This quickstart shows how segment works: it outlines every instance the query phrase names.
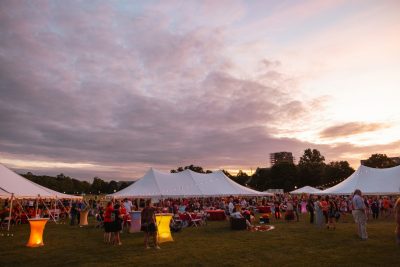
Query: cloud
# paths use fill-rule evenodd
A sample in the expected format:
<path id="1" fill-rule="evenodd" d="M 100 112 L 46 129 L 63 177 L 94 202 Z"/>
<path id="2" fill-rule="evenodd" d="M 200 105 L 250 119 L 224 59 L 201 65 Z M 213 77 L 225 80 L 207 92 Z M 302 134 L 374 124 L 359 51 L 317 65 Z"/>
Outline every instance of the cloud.
<path id="1" fill-rule="evenodd" d="M 373 123 L 353 122 L 343 124 L 334 126 L 327 128 L 320 132 L 320 137 L 325 138 L 330 138 L 343 137 L 360 134 L 368 132 L 371 132 L 383 129 L 389 127 L 389 125 L 385 123 Z"/>
<path id="2" fill-rule="evenodd" d="M 1 137 L 0 150 L 6 162 L 14 162 L 14 166 L 24 170 L 21 160 L 33 169 L 44 170 L 36 164 L 41 161 L 48 171 L 61 170 L 86 176 L 90 171 L 95 175 L 118 175 L 117 169 L 124 170 L 122 175 L 127 176 L 126 167 L 137 173 L 150 166 L 169 168 L 192 163 L 201 164 L 210 168 L 222 166 L 263 162 L 269 149 L 299 144 L 296 140 L 278 140 L 271 135 L 270 123 L 277 121 L 276 114 L 294 114 L 287 107 L 295 105 L 298 112 L 305 112 L 304 105 L 287 95 L 285 84 L 285 74 L 276 70 L 282 63 L 263 58 L 269 72 L 261 81 L 236 77 L 228 72 L 233 63 L 224 53 L 227 46 L 223 28 L 197 25 L 179 31 L 171 25 L 173 18 L 160 9 L 148 7 L 141 13 L 135 14 L 124 11 L 109 3 L 100 1 L 93 5 L 59 2 L 46 5 L 41 3 L 34 7 L 23 4 L 5 4 L 1 17 L 0 33 L 8 38 L 0 39 L 0 87 L 2 94 L 0 101 Z M 229 17 L 230 22 L 241 16 L 240 6 L 234 5 L 235 15 Z M 107 166 L 107 168 L 93 168 L 89 166 Z"/>
<path id="3" fill-rule="evenodd" d="M 254 52 L 256 73 L 250 77 L 238 74 L 237 62 L 228 54 L 233 41 L 228 35 L 232 26 L 241 21 L 248 7 L 239 1 L 224 3 L 220 1 L 182 2 L 113 2 L 97 1 L 83 2 L 67 1 L 26 3 L 15 1 L 1 1 L 0 6 L 0 126 L 0 161 L 20 170 L 34 170 L 55 174 L 61 172 L 81 178 L 89 178 L 96 175 L 103 178 L 138 177 L 150 166 L 166 170 L 194 163 L 212 169 L 234 166 L 244 168 L 267 165 L 268 153 L 287 149 L 299 156 L 305 148 L 315 146 L 331 156 L 339 155 L 354 147 L 343 145 L 339 148 L 299 141 L 294 134 L 288 138 L 277 138 L 283 128 L 294 131 L 307 124 L 308 119 L 323 108 L 323 98 L 298 99 L 297 80 L 285 71 L 285 61 Z"/>

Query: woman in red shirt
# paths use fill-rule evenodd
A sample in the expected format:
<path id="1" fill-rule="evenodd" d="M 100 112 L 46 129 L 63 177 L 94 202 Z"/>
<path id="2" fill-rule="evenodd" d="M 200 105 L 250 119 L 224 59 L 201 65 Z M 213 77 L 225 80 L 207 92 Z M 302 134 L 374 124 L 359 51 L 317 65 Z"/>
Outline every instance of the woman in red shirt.
<path id="1" fill-rule="evenodd" d="M 105 229 L 104 238 L 104 242 L 107 243 L 111 243 L 112 240 L 111 239 L 112 228 L 113 224 L 112 215 L 114 213 L 114 209 L 111 201 L 107 203 L 107 206 L 104 215 L 104 231 Z"/>

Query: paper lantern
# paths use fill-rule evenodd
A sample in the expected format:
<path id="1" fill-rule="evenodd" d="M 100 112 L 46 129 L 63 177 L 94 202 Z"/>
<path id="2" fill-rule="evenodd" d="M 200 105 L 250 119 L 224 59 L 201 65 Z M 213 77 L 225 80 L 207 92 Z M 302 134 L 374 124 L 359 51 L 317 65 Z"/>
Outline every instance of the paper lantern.
<path id="1" fill-rule="evenodd" d="M 48 218 L 41 218 L 35 219 L 37 218 L 33 219 L 28 219 L 30 226 L 30 236 L 29 240 L 27 244 L 28 247 L 35 247 L 44 246 L 43 239 L 43 232 L 46 224 L 48 220 Z"/>
<path id="2" fill-rule="evenodd" d="M 129 233 L 131 233 L 140 232 L 141 228 L 141 212 L 139 211 L 132 211 L 134 212 L 129 212 L 130 217 L 131 221 L 130 224 Z"/>
<path id="3" fill-rule="evenodd" d="M 87 210 L 83 211 L 81 211 L 80 214 L 80 226 L 84 226 L 88 225 L 88 215 L 89 211 Z"/>
<path id="4" fill-rule="evenodd" d="M 163 213 L 165 214 L 156 214 L 157 231 L 158 241 L 160 243 L 171 241 L 173 241 L 173 239 L 170 230 L 170 223 L 173 214 L 167 213 Z"/>

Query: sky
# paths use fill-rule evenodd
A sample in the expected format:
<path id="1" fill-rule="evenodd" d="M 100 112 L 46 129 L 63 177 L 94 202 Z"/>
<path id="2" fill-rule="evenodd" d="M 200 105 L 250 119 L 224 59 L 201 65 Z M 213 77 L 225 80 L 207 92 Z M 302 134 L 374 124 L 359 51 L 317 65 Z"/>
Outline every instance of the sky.
<path id="1" fill-rule="evenodd" d="M 240 169 L 250 172 L 259 167 L 269 166 L 269 153 L 290 150 L 298 160 L 306 148 L 316 148 L 330 161 L 347 160 L 355 168 L 374 152 L 400 157 L 400 1 L 349 1 L 223 1 L 128 1 L 40 1 L 2 0 L 0 4 L 0 163 L 19 172 L 53 175 L 61 173 L 75 178 L 90 180 L 96 176 L 106 180 L 128 180 L 140 178 L 150 166 L 165 171 L 192 164 L 212 170 L 225 169 L 234 173 Z"/>

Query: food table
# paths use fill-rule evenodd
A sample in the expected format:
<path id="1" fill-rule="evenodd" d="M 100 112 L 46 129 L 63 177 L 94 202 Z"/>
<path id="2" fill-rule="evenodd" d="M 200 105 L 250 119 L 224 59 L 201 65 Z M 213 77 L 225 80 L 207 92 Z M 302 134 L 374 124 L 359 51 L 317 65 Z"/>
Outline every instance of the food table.
<path id="1" fill-rule="evenodd" d="M 205 211 L 209 214 L 208 220 L 213 221 L 222 221 L 226 219 L 225 211 L 223 210 L 209 210 Z"/>
<path id="2" fill-rule="evenodd" d="M 31 218 L 33 219 L 28 219 L 30 226 L 30 236 L 28 242 L 26 246 L 31 247 L 35 247 L 44 246 L 43 239 L 43 232 L 46 224 L 49 219 L 50 218 Z"/>
<path id="3" fill-rule="evenodd" d="M 169 213 L 159 213 L 161 214 L 156 214 L 157 234 L 159 244 L 160 243 L 171 241 L 173 241 L 173 239 L 170 230 L 170 222 L 172 218 L 173 214 Z"/>
<path id="4" fill-rule="evenodd" d="M 140 232 L 141 228 L 141 212 L 139 211 L 131 211 L 133 212 L 129 212 L 130 218 L 130 224 L 129 233 L 131 233 Z"/>
<path id="5" fill-rule="evenodd" d="M 257 208 L 259 212 L 260 213 L 271 213 L 271 207 L 269 206 L 258 206 Z"/>
<path id="6" fill-rule="evenodd" d="M 85 211 L 81 211 L 80 214 L 80 224 L 78 225 L 83 226 L 89 225 L 88 224 L 88 215 L 89 211 L 87 210 L 83 210 Z"/>

